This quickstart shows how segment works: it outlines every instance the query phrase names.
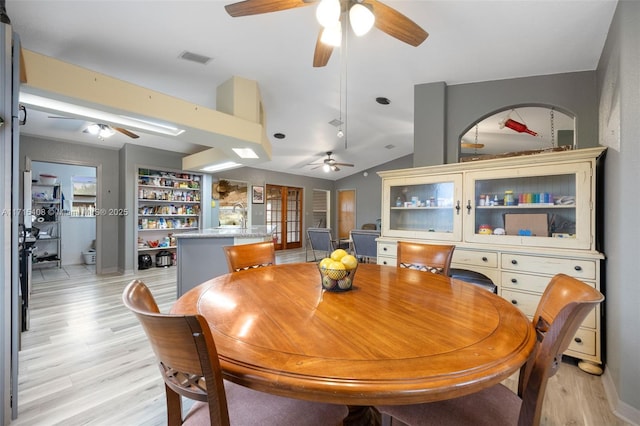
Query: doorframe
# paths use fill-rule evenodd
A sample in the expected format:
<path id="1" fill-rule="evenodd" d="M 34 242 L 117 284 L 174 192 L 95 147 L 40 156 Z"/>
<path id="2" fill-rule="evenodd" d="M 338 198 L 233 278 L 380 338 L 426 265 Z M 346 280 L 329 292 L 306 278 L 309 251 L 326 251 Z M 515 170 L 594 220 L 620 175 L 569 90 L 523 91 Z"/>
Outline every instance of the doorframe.
<path id="1" fill-rule="evenodd" d="M 28 170 L 32 170 L 32 162 L 38 162 L 53 163 L 65 165 L 91 167 L 96 168 L 96 210 L 101 212 L 102 206 L 102 164 L 86 161 L 82 161 L 54 158 L 47 159 L 33 158 L 25 155 L 25 167 L 23 171 Z M 96 215 L 96 245 L 96 270 L 95 274 L 98 275 L 102 273 L 102 255 L 104 254 L 104 250 L 99 250 L 100 244 L 102 240 L 102 227 L 103 215 Z M 24 182 L 22 182 L 21 191 L 24 191 Z"/>

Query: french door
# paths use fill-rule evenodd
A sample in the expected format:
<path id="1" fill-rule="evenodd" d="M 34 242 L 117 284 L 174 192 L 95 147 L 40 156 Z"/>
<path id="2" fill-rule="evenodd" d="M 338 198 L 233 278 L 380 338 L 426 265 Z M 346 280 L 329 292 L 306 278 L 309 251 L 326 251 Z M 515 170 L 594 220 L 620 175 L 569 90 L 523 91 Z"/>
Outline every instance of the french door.
<path id="1" fill-rule="evenodd" d="M 302 224 L 303 188 L 298 188 L 266 184 L 266 226 L 274 228 L 274 242 L 276 250 L 290 249 L 302 247 Z"/>

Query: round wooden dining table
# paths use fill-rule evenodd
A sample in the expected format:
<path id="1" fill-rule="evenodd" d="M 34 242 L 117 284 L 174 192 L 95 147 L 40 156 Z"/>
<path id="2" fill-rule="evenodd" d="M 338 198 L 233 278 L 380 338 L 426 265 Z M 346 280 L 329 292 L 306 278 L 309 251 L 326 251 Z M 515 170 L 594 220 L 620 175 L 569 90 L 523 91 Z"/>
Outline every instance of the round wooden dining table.
<path id="1" fill-rule="evenodd" d="M 529 320 L 512 304 L 491 292 L 464 282 L 431 273 L 372 264 L 359 264 L 350 292 L 330 292 L 322 289 L 320 273 L 315 263 L 296 263 L 257 268 L 223 275 L 205 282 L 181 296 L 171 310 L 172 314 L 199 314 L 205 317 L 212 331 L 225 379 L 264 392 L 301 399 L 358 406 L 382 404 L 408 404 L 448 399 L 475 392 L 504 380 L 521 367 L 532 352 L 536 341 L 535 332 Z"/>

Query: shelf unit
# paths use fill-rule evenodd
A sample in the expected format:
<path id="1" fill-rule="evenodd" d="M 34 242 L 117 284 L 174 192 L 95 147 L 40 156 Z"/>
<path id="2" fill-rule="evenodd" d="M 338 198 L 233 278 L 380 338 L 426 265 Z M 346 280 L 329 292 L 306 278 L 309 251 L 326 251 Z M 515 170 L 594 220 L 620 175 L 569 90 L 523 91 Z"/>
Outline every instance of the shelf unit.
<path id="1" fill-rule="evenodd" d="M 61 253 L 61 224 L 60 219 L 61 207 L 61 192 L 59 183 L 51 185 L 36 183 L 32 183 L 31 188 L 31 205 L 33 220 L 31 225 L 39 230 L 37 240 L 33 250 L 33 265 L 43 265 L 54 266 L 60 268 L 62 264 Z"/>
<path id="2" fill-rule="evenodd" d="M 95 177 L 74 177 L 72 184 L 72 195 L 71 216 L 76 217 L 94 217 L 96 214 L 96 203 L 97 187 Z"/>
<path id="3" fill-rule="evenodd" d="M 474 270 L 488 276 L 498 287 L 498 294 L 515 304 L 528 316 L 533 317 L 540 297 L 552 276 L 561 272 L 575 277 L 601 290 L 601 263 L 604 257 L 599 248 L 596 210 L 599 180 L 599 164 L 606 148 L 585 149 L 382 172 L 382 232 L 378 242 L 378 264 L 396 265 L 396 241 L 407 240 L 429 243 L 456 244 L 451 267 Z M 585 366 L 585 362 L 602 364 L 601 335 L 602 311 L 599 305 L 583 323 L 565 354 L 581 359 L 584 370 L 594 372 L 594 365 Z"/>
<path id="4" fill-rule="evenodd" d="M 175 240 L 172 236 L 177 233 L 201 229 L 202 175 L 178 171 L 143 168 L 139 168 L 137 179 L 137 193 L 136 214 L 137 232 L 135 256 L 136 263 L 140 254 L 157 254 L 161 251 L 165 250 L 172 253 L 172 264 L 175 264 L 175 253 L 176 245 Z M 156 241 L 158 246 L 153 246 Z"/>

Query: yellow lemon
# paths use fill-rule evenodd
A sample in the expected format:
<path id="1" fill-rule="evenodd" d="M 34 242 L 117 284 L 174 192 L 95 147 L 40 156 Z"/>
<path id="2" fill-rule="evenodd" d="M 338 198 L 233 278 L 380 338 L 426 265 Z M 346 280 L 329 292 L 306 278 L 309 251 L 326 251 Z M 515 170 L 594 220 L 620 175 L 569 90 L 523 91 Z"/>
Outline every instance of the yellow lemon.
<path id="1" fill-rule="evenodd" d="M 344 249 L 337 249 L 333 251 L 330 256 L 332 260 L 336 261 L 340 261 L 342 258 L 348 254 Z"/>
<path id="2" fill-rule="evenodd" d="M 344 264 L 347 270 L 351 270 L 356 268 L 358 263 L 357 258 L 352 255 L 348 254 L 341 258 L 341 263 Z"/>
<path id="3" fill-rule="evenodd" d="M 328 258 L 323 258 L 319 263 L 319 267 L 321 271 L 323 271 L 327 269 L 329 264 L 334 261 L 332 259 L 327 257 Z"/>
<path id="4" fill-rule="evenodd" d="M 345 265 L 338 261 L 333 261 L 335 262 L 330 263 L 327 270 L 327 276 L 334 280 L 339 280 L 345 277 L 347 273 Z"/>

